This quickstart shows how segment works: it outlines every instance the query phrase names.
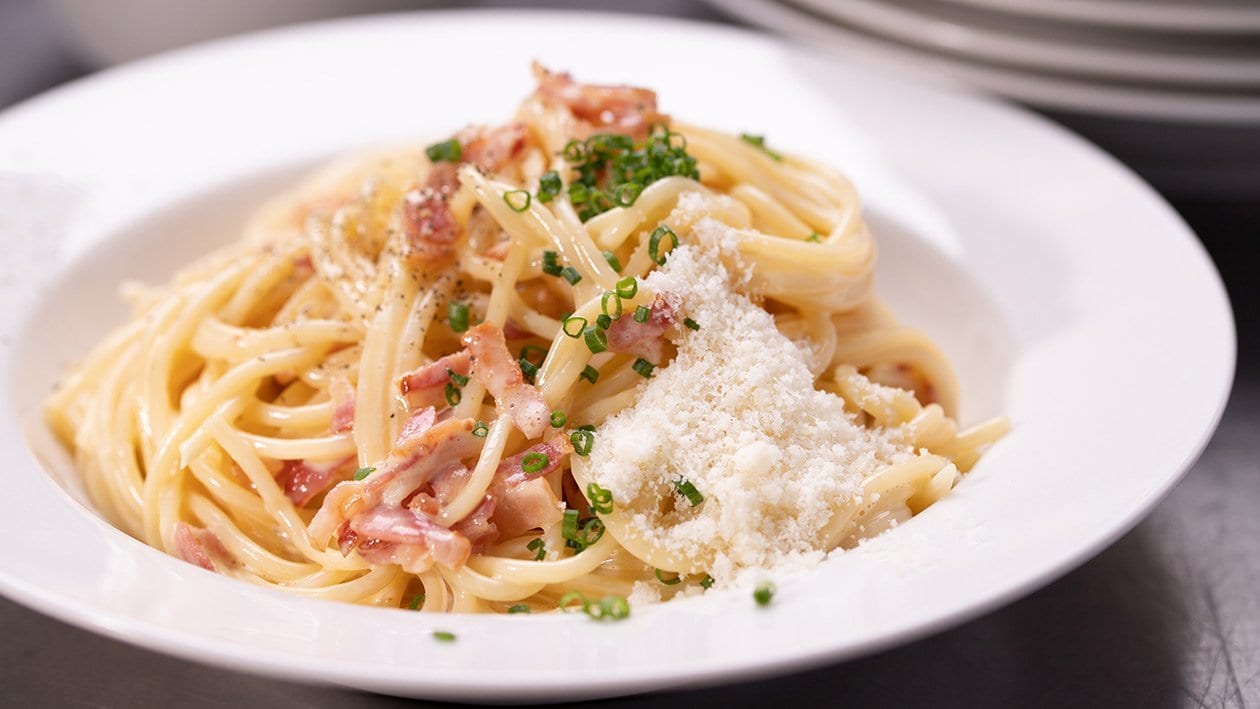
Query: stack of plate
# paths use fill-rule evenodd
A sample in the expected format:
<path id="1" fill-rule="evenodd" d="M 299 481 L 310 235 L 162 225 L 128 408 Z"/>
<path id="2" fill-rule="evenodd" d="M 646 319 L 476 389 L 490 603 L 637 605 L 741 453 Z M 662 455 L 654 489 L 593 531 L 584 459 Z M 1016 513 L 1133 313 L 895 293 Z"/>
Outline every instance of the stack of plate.
<path id="1" fill-rule="evenodd" d="M 734 16 L 819 45 L 853 60 L 890 66 L 936 80 L 959 82 L 1018 100 L 1044 110 L 1103 145 L 1166 191 L 1183 196 L 1237 198 L 1260 195 L 1260 3 L 1255 0 L 710 0 Z"/>

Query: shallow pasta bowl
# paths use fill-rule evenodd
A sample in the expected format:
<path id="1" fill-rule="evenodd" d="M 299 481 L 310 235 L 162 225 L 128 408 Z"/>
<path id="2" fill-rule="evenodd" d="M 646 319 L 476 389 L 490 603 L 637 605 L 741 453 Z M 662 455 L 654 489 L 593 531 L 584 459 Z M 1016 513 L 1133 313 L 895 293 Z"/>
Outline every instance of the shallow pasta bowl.
<path id="1" fill-rule="evenodd" d="M 10 503 L 0 519 L 0 590 L 21 603 L 93 631 L 194 660 L 250 672 L 431 698 L 517 700 L 589 697 L 758 676 L 853 657 L 955 624 L 1033 589 L 1083 561 L 1133 525 L 1171 487 L 1205 444 L 1223 408 L 1233 372 L 1234 327 L 1220 280 L 1193 234 L 1149 188 L 1094 147 L 1020 110 L 816 58 L 742 31 L 673 21 L 559 13 L 440 13 L 337 22 L 260 34 L 159 57 L 80 81 L 0 115 L 0 289 L 0 447 L 9 463 L 0 472 Z M 959 369 L 963 423 L 1006 412 L 1015 427 L 945 499 L 901 527 L 804 573 L 778 578 L 774 604 L 760 609 L 746 593 L 715 589 L 702 597 L 637 608 L 623 623 L 598 623 L 576 615 L 452 616 L 358 607 L 298 598 L 210 574 L 157 552 L 109 527 L 92 512 L 71 467 L 39 419 L 39 404 L 66 365 L 126 314 L 113 293 L 124 278 L 162 281 L 176 266 L 234 238 L 249 211 L 325 159 L 348 151 L 416 141 L 508 115 L 529 86 L 532 57 L 593 80 L 630 82 L 658 89 L 665 111 L 690 122 L 767 134 L 774 145 L 832 164 L 856 180 L 881 249 L 876 288 L 902 318 L 936 338 Z M 671 48 L 663 52 L 609 53 L 608 45 Z M 456 642 L 437 642 L 435 630 L 453 632 Z"/>

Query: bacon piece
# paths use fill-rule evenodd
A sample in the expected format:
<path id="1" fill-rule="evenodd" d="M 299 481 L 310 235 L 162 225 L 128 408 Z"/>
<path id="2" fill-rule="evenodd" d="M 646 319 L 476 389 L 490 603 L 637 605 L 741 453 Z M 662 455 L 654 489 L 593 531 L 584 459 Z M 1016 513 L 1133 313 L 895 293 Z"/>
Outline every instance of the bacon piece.
<path id="1" fill-rule="evenodd" d="M 676 323 L 677 309 L 670 299 L 658 294 L 651 305 L 651 314 L 646 322 L 640 323 L 629 317 L 623 317 L 613 322 L 607 331 L 608 348 L 613 351 L 634 354 L 656 364 L 660 364 L 664 354 L 663 334 Z"/>
<path id="2" fill-rule="evenodd" d="M 480 504 L 467 516 L 452 526 L 452 530 L 468 540 L 474 551 L 483 549 L 498 540 L 499 534 L 496 524 L 492 520 L 497 504 L 496 498 L 491 495 L 486 495 Z"/>
<path id="3" fill-rule="evenodd" d="M 420 551 L 442 565 L 455 569 L 465 562 L 471 552 L 471 545 L 468 539 L 458 532 L 442 527 L 425 515 L 406 508 L 381 505 L 370 509 L 350 520 L 350 529 L 362 539 L 393 544 L 403 547 L 413 547 L 412 552 Z M 413 573 L 420 573 L 427 570 L 427 566 L 420 568 L 416 565 L 421 555 L 412 553 L 399 558 L 410 557 L 411 568 L 404 562 L 404 569 Z"/>
<path id="4" fill-rule="evenodd" d="M 501 261 L 505 260 L 511 248 L 512 244 L 511 239 L 506 239 L 495 244 L 486 249 L 483 253 L 485 257 Z"/>
<path id="5" fill-rule="evenodd" d="M 650 126 L 656 123 L 668 122 L 668 116 L 658 112 L 655 92 L 647 89 L 622 85 L 617 86 L 576 83 L 569 74 L 552 72 L 535 62 L 532 69 L 538 82 L 537 94 L 546 101 L 566 107 L 573 116 L 597 128 L 609 128 L 641 138 L 645 136 Z"/>
<path id="6" fill-rule="evenodd" d="M 461 350 L 455 353 L 447 355 L 403 375 L 398 382 L 399 390 L 413 406 L 434 406 L 442 403 L 446 384 L 450 382 L 450 371 L 462 376 L 467 375 L 471 368 L 471 356 L 467 350 Z"/>
<path id="7" fill-rule="evenodd" d="M 452 245 L 458 235 L 458 226 L 450 210 L 444 193 L 431 187 L 413 188 L 404 194 L 402 207 L 403 225 L 411 245 L 418 253 L 432 257 L 446 256 L 452 252 Z"/>
<path id="8" fill-rule="evenodd" d="M 495 400 L 499 412 L 508 414 L 518 428 L 529 438 L 537 438 L 547 429 L 550 411 L 537 388 L 525 382 L 520 367 L 507 348 L 503 332 L 496 326 L 489 323 L 483 323 L 465 333 L 463 341 L 472 357 L 472 371 L 478 377 Z"/>
<path id="9" fill-rule="evenodd" d="M 217 545 L 217 541 L 208 530 L 195 530 L 187 524 L 181 522 L 176 525 L 175 534 L 176 549 L 181 559 L 210 571 L 216 571 L 216 567 L 207 548 L 207 542 L 213 539 Z"/>
<path id="10" fill-rule="evenodd" d="M 495 172 L 516 157 L 524 147 L 527 133 L 523 123 L 511 123 L 491 128 L 473 128 L 463 131 L 460 137 L 462 152 L 462 161 L 476 166 L 486 172 Z"/>
<path id="11" fill-rule="evenodd" d="M 544 528 L 561 520 L 564 506 L 556 495 L 546 476 L 560 469 L 565 459 L 573 450 L 567 438 L 558 435 L 554 440 L 534 445 L 521 453 L 502 460 L 497 468 L 495 478 L 490 487 L 490 492 L 496 501 L 493 521 L 501 538 L 512 538 L 535 528 Z M 530 453 L 540 453 L 547 456 L 548 462 L 541 470 L 533 473 L 526 473 L 521 466 L 522 459 Z"/>
<path id="12" fill-rule="evenodd" d="M 347 378 L 341 375 L 336 375 L 330 380 L 329 391 L 333 406 L 331 421 L 331 428 L 334 433 L 342 433 L 352 429 L 355 415 L 355 390 Z"/>
<path id="13" fill-rule="evenodd" d="M 278 483 L 295 506 L 300 508 L 312 499 L 329 488 L 337 479 L 340 472 L 354 460 L 354 456 L 339 460 L 314 463 L 303 460 L 288 460 L 276 478 Z"/>
<path id="14" fill-rule="evenodd" d="M 458 169 L 456 164 L 448 162 L 441 162 L 433 164 L 426 178 L 424 187 L 432 190 L 442 195 L 448 195 L 458 189 Z"/>

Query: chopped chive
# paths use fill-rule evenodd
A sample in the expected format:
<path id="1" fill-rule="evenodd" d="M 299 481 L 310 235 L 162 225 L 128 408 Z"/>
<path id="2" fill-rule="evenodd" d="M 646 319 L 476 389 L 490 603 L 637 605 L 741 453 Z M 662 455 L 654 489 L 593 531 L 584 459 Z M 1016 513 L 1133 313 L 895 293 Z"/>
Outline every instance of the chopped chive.
<path id="1" fill-rule="evenodd" d="M 614 271 L 620 273 L 622 269 L 622 265 L 619 260 L 612 251 L 606 250 L 602 252 L 605 259 Z"/>
<path id="2" fill-rule="evenodd" d="M 445 387 L 445 399 L 449 406 L 453 407 L 458 405 L 462 399 L 462 390 L 454 385 L 453 383 L 448 382 Z"/>
<path id="3" fill-rule="evenodd" d="M 600 371 L 593 367 L 594 366 L 586 365 L 580 375 L 580 378 L 585 380 L 593 384 L 597 382 L 600 376 Z"/>
<path id="4" fill-rule="evenodd" d="M 578 529 L 578 510 L 574 509 L 566 509 L 563 514 L 562 521 L 562 537 L 570 544 L 577 539 Z"/>
<path id="5" fill-rule="evenodd" d="M 655 575 L 658 581 L 664 585 L 671 586 L 679 584 L 682 580 L 681 576 L 675 573 L 674 577 L 671 579 L 667 579 L 662 575 L 663 571 L 657 567 L 655 570 Z"/>
<path id="6" fill-rule="evenodd" d="M 684 325 L 688 328 L 694 331 L 698 331 L 700 329 L 700 325 L 694 320 L 690 318 L 684 318 Z"/>
<path id="7" fill-rule="evenodd" d="M 542 270 L 545 274 L 555 276 L 561 275 L 563 268 L 559 265 L 557 252 L 549 250 L 544 250 L 543 255 Z"/>
<path id="8" fill-rule="evenodd" d="M 448 643 L 453 642 L 457 639 L 454 633 L 447 631 L 435 631 L 431 634 L 435 640 Z"/>
<path id="9" fill-rule="evenodd" d="M 550 462 L 549 458 L 545 453 L 537 452 L 529 452 L 521 459 L 521 467 L 524 472 L 529 473 L 536 473 L 542 470 L 548 466 Z"/>
<path id="10" fill-rule="evenodd" d="M 599 330 L 607 330 L 612 325 L 612 320 L 607 314 L 600 314 L 596 319 L 596 325 Z"/>
<path id="11" fill-rule="evenodd" d="M 540 536 L 527 544 L 527 549 L 535 552 L 534 561 L 540 561 L 544 559 L 546 554 L 546 547 L 545 542 Z"/>
<path id="12" fill-rule="evenodd" d="M 522 189 L 505 192 L 503 195 L 504 202 L 514 211 L 519 213 L 528 209 L 531 203 L 531 196 L 529 192 Z"/>
<path id="13" fill-rule="evenodd" d="M 562 326 L 564 334 L 575 339 L 582 336 L 582 332 L 587 327 L 588 322 L 585 318 L 578 316 L 572 316 L 565 319 Z"/>
<path id="14" fill-rule="evenodd" d="M 458 386 L 466 386 L 469 381 L 469 376 L 459 374 L 448 368 L 447 373 L 449 378 L 452 383 Z"/>
<path id="15" fill-rule="evenodd" d="M 471 434 L 477 437 L 484 438 L 488 435 L 488 425 L 483 421 L 478 420 Z"/>
<path id="16" fill-rule="evenodd" d="M 607 338 L 603 331 L 597 327 L 592 326 L 584 329 L 583 333 L 585 342 L 589 350 L 594 354 L 598 354 L 607 350 Z"/>
<path id="17" fill-rule="evenodd" d="M 364 479 L 375 471 L 376 467 L 359 467 L 353 475 L 355 481 L 360 481 Z"/>
<path id="18" fill-rule="evenodd" d="M 684 478 L 680 478 L 673 483 L 677 492 L 685 497 L 690 502 L 693 507 L 700 505 L 704 500 L 703 496 L 692 483 Z"/>
<path id="19" fill-rule="evenodd" d="M 595 430 L 595 426 L 590 424 L 580 426 L 575 430 L 594 432 Z"/>
<path id="20" fill-rule="evenodd" d="M 765 144 L 765 140 L 764 136 L 744 133 L 739 136 L 743 141 L 758 148 L 777 162 L 782 160 L 782 155 L 768 148 Z"/>
<path id="21" fill-rule="evenodd" d="M 659 265 L 663 265 L 667 259 L 668 252 L 664 253 L 660 252 L 661 241 L 667 234 L 672 242 L 671 249 L 677 247 L 679 242 L 677 236 L 673 230 L 666 225 L 662 224 L 654 229 L 649 238 L 649 255 L 653 262 Z"/>
<path id="22" fill-rule="evenodd" d="M 545 359 L 548 353 L 548 348 L 534 344 L 528 344 L 521 348 L 520 353 L 520 357 L 529 361 L 534 362 L 532 355 L 536 353 L 541 355 L 538 359 L 537 364 L 541 364 Z"/>
<path id="23" fill-rule="evenodd" d="M 522 372 L 522 374 L 526 381 L 533 383 L 536 377 L 539 367 L 524 357 L 523 356 L 518 359 L 518 365 Z"/>
<path id="24" fill-rule="evenodd" d="M 632 298 L 637 294 L 638 288 L 637 279 L 633 276 L 628 276 L 617 281 L 616 286 L 616 293 L 620 298 L 627 299 Z"/>
<path id="25" fill-rule="evenodd" d="M 526 604 L 516 604 L 509 607 L 507 611 L 510 614 L 518 614 L 523 613 L 527 614 L 531 612 L 530 606 Z"/>
<path id="26" fill-rule="evenodd" d="M 570 441 L 574 448 L 574 453 L 584 458 L 589 455 L 593 447 L 594 439 L 594 435 L 591 431 L 581 430 L 576 430 L 570 434 Z"/>
<path id="27" fill-rule="evenodd" d="M 642 184 L 635 182 L 628 182 L 617 186 L 613 193 L 613 200 L 617 206 L 624 207 L 632 206 L 644 188 Z"/>
<path id="28" fill-rule="evenodd" d="M 570 285 L 575 285 L 582 280 L 582 277 L 578 271 L 571 266 L 562 267 L 560 274 Z"/>
<path id="29" fill-rule="evenodd" d="M 655 366 L 650 362 L 642 358 L 638 358 L 632 365 L 632 369 L 646 379 L 651 377 Z"/>
<path id="30" fill-rule="evenodd" d="M 581 592 L 575 591 L 570 591 L 561 596 L 557 603 L 557 609 L 564 610 L 572 605 L 574 601 L 578 601 L 584 610 L 589 603 L 586 597 Z"/>
<path id="31" fill-rule="evenodd" d="M 448 322 L 453 332 L 460 333 L 466 331 L 469 326 L 469 308 L 467 304 L 456 301 L 451 301 L 448 306 Z"/>
<path id="32" fill-rule="evenodd" d="M 821 243 L 821 235 L 816 232 L 812 232 L 806 240 L 807 242 L 816 243 Z"/>
<path id="33" fill-rule="evenodd" d="M 613 511 L 614 505 L 612 492 L 593 482 L 587 485 L 587 495 L 592 510 L 599 514 L 608 514 Z"/>
<path id="34" fill-rule="evenodd" d="M 601 297 L 601 309 L 602 313 L 609 316 L 612 320 L 616 320 L 620 318 L 623 311 L 622 297 L 618 292 L 610 291 L 604 293 Z M 609 306 L 610 301 L 614 303 L 614 307 L 610 313 Z"/>
<path id="35" fill-rule="evenodd" d="M 550 416 L 550 423 L 553 428 L 562 428 L 567 422 L 567 415 L 561 410 L 553 410 Z"/>
<path id="36" fill-rule="evenodd" d="M 462 149 L 461 145 L 457 139 L 453 138 L 449 140 L 436 143 L 427 147 L 425 152 L 430 161 L 435 162 L 459 162 L 462 158 Z"/>
<path id="37" fill-rule="evenodd" d="M 549 202 L 562 191 L 562 183 L 559 175 L 555 170 L 551 170 L 544 173 L 539 179 L 539 185 L 537 196 L 541 203 L 545 203 Z"/>
<path id="38" fill-rule="evenodd" d="M 769 582 L 765 582 L 756 587 L 753 594 L 754 598 L 758 606 L 767 606 L 771 601 L 776 590 L 775 585 Z"/>
<path id="39" fill-rule="evenodd" d="M 648 322 L 651 314 L 651 308 L 641 305 L 636 308 L 633 318 L 635 322 L 642 323 Z"/>
<path id="40" fill-rule="evenodd" d="M 712 576 L 706 573 L 704 577 L 700 580 L 699 585 L 706 590 L 710 588 L 714 585 L 714 580 Z"/>
<path id="41" fill-rule="evenodd" d="M 583 609 L 590 618 L 597 620 L 622 620 L 630 615 L 630 607 L 628 601 L 623 596 L 606 596 L 596 601 L 586 602 Z"/>
<path id="42" fill-rule="evenodd" d="M 595 544 L 603 535 L 606 530 L 604 523 L 597 517 L 590 517 L 579 524 L 577 518 L 577 510 L 570 509 L 565 511 L 562 523 L 562 536 L 566 541 L 566 546 L 573 549 L 578 553 Z"/>
<path id="43" fill-rule="evenodd" d="M 426 595 L 423 591 L 414 596 L 408 604 L 408 608 L 411 610 L 418 610 L 425 601 Z"/>

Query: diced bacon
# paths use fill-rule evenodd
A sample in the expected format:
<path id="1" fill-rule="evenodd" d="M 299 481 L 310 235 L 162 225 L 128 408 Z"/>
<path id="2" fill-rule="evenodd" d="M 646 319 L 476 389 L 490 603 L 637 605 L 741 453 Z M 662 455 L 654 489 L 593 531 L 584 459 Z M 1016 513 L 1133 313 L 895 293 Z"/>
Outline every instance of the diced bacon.
<path id="1" fill-rule="evenodd" d="M 175 531 L 175 537 L 176 549 L 180 557 L 187 562 L 193 564 L 210 571 L 216 571 L 216 567 L 206 547 L 206 536 L 213 537 L 207 530 L 195 530 L 183 522 L 177 524 Z"/>
<path id="2" fill-rule="evenodd" d="M 476 166 L 486 172 L 495 172 L 508 163 L 519 154 L 524 147 L 527 135 L 525 126 L 520 123 L 511 123 L 506 125 L 489 128 L 471 128 L 463 131 L 459 137 L 462 149 L 462 161 Z"/>
<path id="3" fill-rule="evenodd" d="M 658 295 L 651 305 L 651 314 L 646 322 L 640 323 L 629 317 L 623 317 L 613 322 L 607 331 L 608 348 L 613 351 L 634 354 L 656 364 L 660 364 L 664 354 L 664 333 L 675 324 L 678 310 L 669 298 Z"/>
<path id="4" fill-rule="evenodd" d="M 558 469 L 573 449 L 568 439 L 562 436 L 558 436 L 549 441 L 538 443 L 520 453 L 501 460 L 496 470 L 496 479 L 510 483 L 523 481 L 528 478 L 543 477 Z M 522 467 L 523 458 L 531 454 L 541 454 L 547 457 L 547 462 L 544 467 L 535 472 L 527 473 Z"/>
<path id="5" fill-rule="evenodd" d="M 504 459 L 498 467 L 489 491 L 497 503 L 492 520 L 501 538 L 512 538 L 535 528 L 544 528 L 562 520 L 564 506 L 556 495 L 547 476 L 561 468 L 565 459 L 573 450 L 566 437 L 560 436 L 551 441 L 537 444 L 517 455 Z M 528 453 L 540 453 L 547 456 L 548 462 L 540 471 L 526 474 L 520 464 Z"/>
<path id="6" fill-rule="evenodd" d="M 474 550 L 480 550 L 493 543 L 499 538 L 499 533 L 496 525 L 492 520 L 497 504 L 496 498 L 488 494 L 477 507 L 467 516 L 454 525 L 452 530 L 467 539 Z"/>
<path id="7" fill-rule="evenodd" d="M 463 376 L 468 375 L 471 368 L 471 354 L 466 350 L 460 350 L 418 368 L 401 376 L 398 382 L 399 390 L 413 406 L 434 406 L 442 403 L 446 384 L 451 383 L 450 372 Z"/>
<path id="8" fill-rule="evenodd" d="M 550 411 L 537 388 L 525 382 L 520 367 L 507 348 L 502 329 L 489 323 L 482 323 L 465 334 L 463 341 L 472 357 L 472 370 L 495 400 L 499 412 L 508 414 L 518 428 L 529 438 L 539 437 L 547 427 Z"/>
<path id="9" fill-rule="evenodd" d="M 436 421 L 435 409 L 430 407 L 413 410 L 401 430 L 395 443 L 396 446 L 419 436 L 434 425 Z"/>
<path id="10" fill-rule="evenodd" d="M 353 457 L 338 460 L 315 463 L 303 460 L 287 460 L 276 479 L 288 498 L 299 508 L 329 488 L 340 477 L 340 473 L 353 461 Z"/>
<path id="11" fill-rule="evenodd" d="M 483 253 L 485 257 L 501 261 L 505 260 L 511 248 L 512 244 L 511 239 L 507 239 L 498 242 L 486 249 Z"/>
<path id="12" fill-rule="evenodd" d="M 370 509 L 350 521 L 350 528 L 362 539 L 395 544 L 401 547 L 417 547 L 438 563 L 449 568 L 457 568 L 465 562 L 471 552 L 471 545 L 468 539 L 458 532 L 442 527 L 425 515 L 406 508 L 381 505 Z M 403 567 L 413 573 L 424 572 L 427 568 Z M 360 542 L 360 549 L 366 543 Z"/>
<path id="13" fill-rule="evenodd" d="M 476 422 L 471 419 L 453 418 L 433 424 L 427 429 L 401 436 L 385 459 L 375 465 L 376 470 L 361 481 L 347 481 L 340 483 L 330 491 L 308 527 L 313 543 L 322 547 L 344 521 L 351 520 L 368 509 L 383 504 L 400 508 L 403 501 L 428 482 L 432 476 L 445 467 L 476 454 L 485 441 L 470 434 Z"/>
<path id="14" fill-rule="evenodd" d="M 426 178 L 424 187 L 444 195 L 454 192 L 459 186 L 457 165 L 449 162 L 441 162 L 433 164 Z"/>
<path id="15" fill-rule="evenodd" d="M 505 340 L 512 340 L 521 339 L 534 336 L 534 333 L 516 324 L 514 321 L 509 320 L 505 322 L 503 329 Z"/>
<path id="16" fill-rule="evenodd" d="M 597 128 L 610 128 L 642 138 L 652 124 L 669 121 L 667 116 L 658 112 L 655 93 L 647 89 L 621 85 L 615 86 L 576 83 L 569 74 L 550 72 L 535 61 L 533 68 L 538 84 L 537 94 L 546 101 L 566 107 L 573 116 Z"/>
<path id="17" fill-rule="evenodd" d="M 334 433 L 342 433 L 352 429 L 355 415 L 355 390 L 347 378 L 341 375 L 336 375 L 330 380 L 329 392 L 333 407 L 331 422 L 331 428 Z"/>
<path id="18" fill-rule="evenodd" d="M 336 537 L 339 550 L 343 556 L 347 555 L 357 547 L 360 541 L 358 535 L 350 527 L 350 523 L 347 519 L 338 529 Z"/>
<path id="19" fill-rule="evenodd" d="M 402 210 L 404 228 L 412 246 L 418 253 L 434 257 L 447 255 L 452 252 L 452 245 L 458 235 L 458 226 L 448 206 L 445 194 L 430 187 L 410 189 L 404 196 Z"/>

